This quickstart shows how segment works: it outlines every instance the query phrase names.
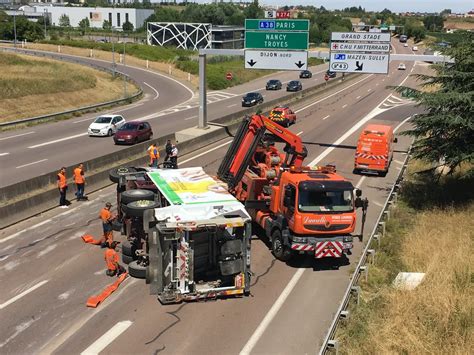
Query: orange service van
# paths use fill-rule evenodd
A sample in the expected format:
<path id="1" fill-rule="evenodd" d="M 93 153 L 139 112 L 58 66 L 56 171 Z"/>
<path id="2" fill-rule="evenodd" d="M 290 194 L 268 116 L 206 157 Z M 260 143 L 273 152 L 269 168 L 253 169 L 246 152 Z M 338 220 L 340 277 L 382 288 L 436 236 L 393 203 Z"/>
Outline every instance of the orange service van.
<path id="1" fill-rule="evenodd" d="M 392 126 L 373 124 L 369 124 L 362 131 L 357 144 L 355 156 L 354 173 L 362 172 L 377 173 L 383 176 L 385 176 L 389 168 L 393 155 L 393 143 L 397 143 L 397 138 L 395 138 Z"/>

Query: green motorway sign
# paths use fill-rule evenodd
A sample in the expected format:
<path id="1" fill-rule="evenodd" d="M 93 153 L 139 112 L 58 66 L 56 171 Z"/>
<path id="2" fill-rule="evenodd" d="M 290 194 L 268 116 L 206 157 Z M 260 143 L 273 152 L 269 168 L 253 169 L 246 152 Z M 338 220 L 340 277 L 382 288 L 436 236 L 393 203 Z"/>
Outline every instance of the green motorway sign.
<path id="1" fill-rule="evenodd" d="M 245 31 L 245 48 L 283 50 L 308 50 L 308 32 L 284 32 L 262 31 Z"/>
<path id="2" fill-rule="evenodd" d="M 245 30 L 255 30 L 288 31 L 309 31 L 309 20 L 303 20 L 265 19 L 245 19 Z"/>

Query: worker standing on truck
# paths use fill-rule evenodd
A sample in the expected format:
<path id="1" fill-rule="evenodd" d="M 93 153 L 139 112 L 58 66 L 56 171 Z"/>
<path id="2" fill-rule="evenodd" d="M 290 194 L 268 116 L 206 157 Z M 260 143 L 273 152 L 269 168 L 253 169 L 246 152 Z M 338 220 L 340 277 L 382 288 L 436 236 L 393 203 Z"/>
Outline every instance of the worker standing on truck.
<path id="1" fill-rule="evenodd" d="M 59 202 L 60 208 L 68 208 L 67 204 L 66 195 L 67 189 L 66 168 L 62 167 L 57 175 L 57 183 L 60 195 L 60 199 Z"/>
<path id="2" fill-rule="evenodd" d="M 87 197 L 84 196 L 84 194 L 85 178 L 84 173 L 83 164 L 81 163 L 75 168 L 73 172 L 74 178 L 74 183 L 75 181 L 77 191 L 76 192 L 76 196 L 78 201 L 83 200 L 87 200 Z"/>
<path id="3" fill-rule="evenodd" d="M 149 166 L 152 167 L 157 168 L 158 164 L 159 155 L 159 151 L 158 148 L 153 142 L 147 150 L 150 158 L 150 162 Z"/>
<path id="4" fill-rule="evenodd" d="M 125 270 L 123 266 L 119 264 L 119 257 L 115 249 L 119 243 L 119 242 L 115 241 L 110 244 L 109 244 L 107 249 L 105 252 L 104 257 L 106 264 L 107 268 L 106 273 L 107 275 L 112 277 L 116 275 L 119 276 L 125 272 Z"/>
<path id="5" fill-rule="evenodd" d="M 109 246 L 112 244 L 113 240 L 113 232 L 112 223 L 115 218 L 112 214 L 110 210 L 112 206 L 111 202 L 107 202 L 105 206 L 100 212 L 99 218 L 102 220 L 103 230 L 103 235 L 102 239 L 96 244 L 100 244 L 102 248 L 105 248 L 108 244 Z"/>

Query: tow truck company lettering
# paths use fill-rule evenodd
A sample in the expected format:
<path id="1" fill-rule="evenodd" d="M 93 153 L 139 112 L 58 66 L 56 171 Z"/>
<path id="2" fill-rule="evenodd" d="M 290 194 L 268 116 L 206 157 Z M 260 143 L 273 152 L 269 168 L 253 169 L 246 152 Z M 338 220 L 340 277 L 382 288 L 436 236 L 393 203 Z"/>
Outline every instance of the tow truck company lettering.
<path id="1" fill-rule="evenodd" d="M 288 43 L 286 40 L 287 35 L 285 34 L 271 33 L 265 35 L 265 47 L 276 48 L 286 48 L 288 47 Z"/>
<path id="2" fill-rule="evenodd" d="M 352 216 L 332 216 L 331 221 L 327 221 L 324 215 L 318 218 L 313 218 L 309 216 L 305 216 L 303 219 L 303 223 L 306 224 L 325 224 L 331 222 L 331 223 L 338 222 L 352 222 Z"/>

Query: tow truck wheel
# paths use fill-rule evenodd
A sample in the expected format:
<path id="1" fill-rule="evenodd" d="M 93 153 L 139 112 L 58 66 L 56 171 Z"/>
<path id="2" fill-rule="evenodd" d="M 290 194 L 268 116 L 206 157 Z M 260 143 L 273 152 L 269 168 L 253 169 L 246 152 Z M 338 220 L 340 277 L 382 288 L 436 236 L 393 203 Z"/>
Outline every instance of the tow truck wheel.
<path id="1" fill-rule="evenodd" d="M 109 171 L 109 178 L 112 182 L 117 183 L 119 182 L 120 178 L 119 172 L 120 173 L 129 173 L 137 171 L 134 168 L 130 167 L 121 167 L 119 168 L 115 168 Z"/>
<path id="2" fill-rule="evenodd" d="M 137 248 L 127 240 L 122 243 L 122 254 L 132 257 L 135 255 L 135 251 Z"/>
<path id="3" fill-rule="evenodd" d="M 241 272 L 243 267 L 243 263 L 242 259 L 238 258 L 240 259 L 221 261 L 219 261 L 219 265 L 221 273 L 224 276 L 229 276 L 237 274 Z"/>
<path id="4" fill-rule="evenodd" d="M 154 195 L 153 191 L 142 189 L 134 189 L 130 190 L 127 190 L 121 193 L 120 198 L 121 203 L 126 205 L 127 204 L 134 201 L 146 200 L 153 201 L 154 199 Z"/>
<path id="5" fill-rule="evenodd" d="M 144 210 L 158 208 L 159 206 L 158 202 L 147 200 L 140 200 L 138 201 L 134 201 L 127 204 L 125 209 L 127 216 L 136 217 L 143 217 Z"/>
<path id="6" fill-rule="evenodd" d="M 286 246 L 284 244 L 282 236 L 280 230 L 277 229 L 273 231 L 272 236 L 272 251 L 274 255 L 278 260 L 286 262 L 287 261 L 291 259 L 292 253 L 290 249 Z"/>
<path id="7" fill-rule="evenodd" d="M 133 257 L 125 254 L 122 254 L 122 261 L 123 263 L 128 265 L 129 264 L 134 261 Z"/>
<path id="8" fill-rule="evenodd" d="M 229 240 L 223 243 L 221 247 L 221 254 L 227 256 L 241 253 L 242 251 L 242 241 L 238 239 L 234 239 L 236 240 Z"/>
<path id="9" fill-rule="evenodd" d="M 144 279 L 146 278 L 146 271 L 147 267 L 140 265 L 137 261 L 133 261 L 128 264 L 128 271 L 129 275 L 135 278 Z"/>

